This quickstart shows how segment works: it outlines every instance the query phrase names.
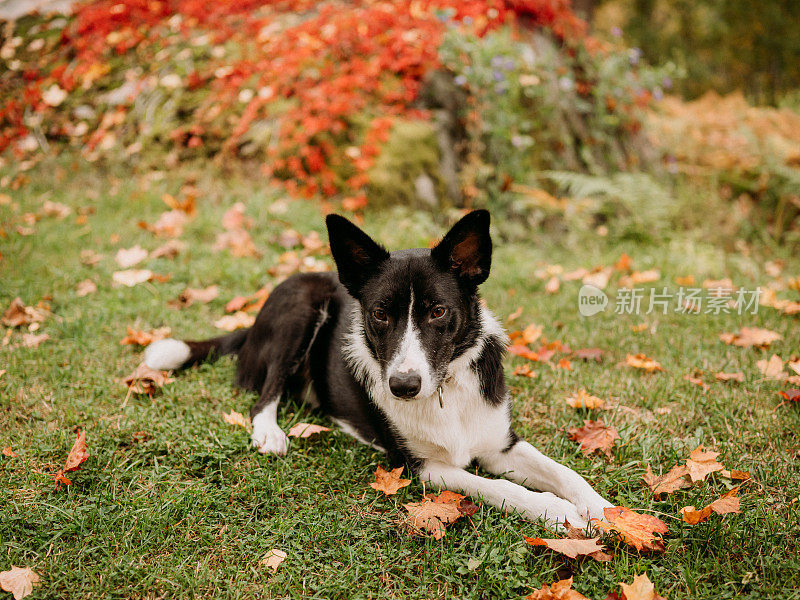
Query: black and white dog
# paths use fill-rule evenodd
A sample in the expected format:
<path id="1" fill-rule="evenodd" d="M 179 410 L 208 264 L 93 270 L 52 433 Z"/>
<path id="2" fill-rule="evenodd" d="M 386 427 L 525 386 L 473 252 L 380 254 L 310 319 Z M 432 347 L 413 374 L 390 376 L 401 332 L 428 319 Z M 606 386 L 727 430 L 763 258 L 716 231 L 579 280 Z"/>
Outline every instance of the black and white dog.
<path id="1" fill-rule="evenodd" d="M 346 433 L 385 452 L 392 466 L 407 465 L 419 478 L 434 485 L 478 497 L 504 510 L 516 510 L 529 520 L 543 518 L 552 525 L 566 521 L 581 528 L 593 517 L 603 518 L 603 508 L 612 506 L 575 472 L 540 453 L 532 445 L 519 439 L 510 425 L 511 401 L 506 389 L 502 361 L 508 339 L 495 317 L 480 303 L 477 288 L 489 275 L 492 250 L 488 212 L 480 209 L 463 217 L 433 249 L 414 249 L 388 252 L 347 219 L 334 214 L 326 217 L 330 244 L 339 275 L 327 273 L 299 274 L 285 281 L 272 292 L 250 329 L 202 342 L 158 341 L 146 348 L 145 361 L 153 369 L 176 369 L 191 366 L 213 355 L 238 354 L 237 385 L 261 394 L 251 411 L 254 446 L 262 453 L 286 454 L 289 440 L 276 422 L 278 403 L 286 393 L 299 393 L 331 417 Z M 466 470 L 475 461 L 485 470 L 512 480 L 481 477 Z"/>

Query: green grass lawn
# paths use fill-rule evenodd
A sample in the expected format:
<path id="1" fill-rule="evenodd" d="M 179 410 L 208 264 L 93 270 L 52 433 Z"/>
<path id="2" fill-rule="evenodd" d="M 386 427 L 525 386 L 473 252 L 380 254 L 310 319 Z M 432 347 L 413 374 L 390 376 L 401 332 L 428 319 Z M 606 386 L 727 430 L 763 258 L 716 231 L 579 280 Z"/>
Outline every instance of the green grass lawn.
<path id="1" fill-rule="evenodd" d="M 415 537 L 399 525 L 405 502 L 418 501 L 424 489 L 418 481 L 388 499 L 367 486 L 383 456 L 337 431 L 309 440 L 293 440 L 287 457 L 261 456 L 250 449 L 248 432 L 223 422 L 222 415 L 232 409 L 246 413 L 255 396 L 232 389 L 233 362 L 227 359 L 184 372 L 153 397 L 127 395 L 120 380 L 138 364 L 142 350 L 118 344 L 128 326 L 146 329 L 169 325 L 176 337 L 200 338 L 219 334 L 212 324 L 231 297 L 251 293 L 274 280 L 267 272 L 284 250 L 275 241 L 285 228 L 324 233 L 322 213 L 314 202 L 290 202 L 284 212 L 272 204 L 283 196 L 262 183 L 205 166 L 165 171 L 161 178 L 119 167 L 61 159 L 45 161 L 24 174 L 30 181 L 17 190 L 5 186 L 6 202 L 0 204 L 0 304 L 4 309 L 17 295 L 31 305 L 48 296 L 53 313 L 40 328 L 52 338 L 37 348 L 18 347 L 22 333 L 13 331 L 0 359 L 0 447 L 12 446 L 17 458 L 0 457 L 0 572 L 14 565 L 32 567 L 43 578 L 34 598 L 519 598 L 544 585 L 573 574 L 573 588 L 597 600 L 644 572 L 669 599 L 800 598 L 800 456 L 800 405 L 779 405 L 781 383 L 763 378 L 755 362 L 776 352 L 785 360 L 800 353 L 798 320 L 762 306 L 757 315 L 613 314 L 617 274 L 608 289 L 613 303 L 608 311 L 587 319 L 577 313 L 578 282 L 564 282 L 558 294 L 548 294 L 534 272 L 545 264 L 561 264 L 565 270 L 612 264 L 626 251 L 638 270 L 661 269 L 660 285 L 676 290 L 675 277 L 724 278 L 750 290 L 769 281 L 763 261 L 784 257 L 786 275 L 800 275 L 800 260 L 777 248 L 729 244 L 729 250 L 704 242 L 705 232 L 673 232 L 653 243 L 612 243 L 596 235 L 574 234 L 567 239 L 532 231 L 528 243 L 496 240 L 493 272 L 482 293 L 502 319 L 521 305 L 524 314 L 509 328 L 541 323 L 546 337 L 577 348 L 600 347 L 609 351 L 603 363 L 572 361 L 572 371 L 533 363 L 537 379 L 510 376 L 520 357 L 505 363 L 514 398 L 516 430 L 551 456 L 579 471 L 610 501 L 659 517 L 669 525 L 665 554 L 640 554 L 608 536 L 613 562 L 571 561 L 525 543 L 523 536 L 551 537 L 543 527 L 487 506 L 450 527 L 444 541 Z M 725 467 L 751 471 L 752 479 L 741 488 L 742 511 L 693 526 L 682 523 L 677 510 L 686 505 L 704 506 L 728 490 L 727 481 L 713 474 L 705 483 L 654 501 L 641 479 L 649 464 L 657 475 L 682 462 L 699 443 L 718 452 Z M 164 242 L 136 224 L 155 221 L 163 210 L 162 193 L 174 194 L 190 178 L 196 178 L 199 211 L 181 236 L 188 248 L 176 258 L 149 260 L 140 265 L 172 279 L 133 287 L 111 287 L 115 251 L 139 244 L 150 251 Z M 392 248 L 426 245 L 454 219 L 398 210 L 365 215 L 365 229 Z M 261 258 L 237 258 L 211 250 L 224 212 L 239 200 L 246 203 Z M 583 456 L 564 431 L 587 418 L 602 418 L 620 431 L 613 461 Z M 767 351 L 724 345 L 717 335 L 746 325 L 766 327 L 784 336 Z M 86 429 L 90 458 L 72 477 L 73 485 L 54 490 L 52 475 L 63 462 L 79 429 Z M 16 233 L 26 212 L 38 212 L 45 200 L 64 203 L 74 210 L 66 219 L 42 218 L 28 237 Z M 185 287 L 221 286 L 219 299 L 179 310 L 167 306 Z M 581 388 L 620 405 L 611 411 L 575 411 L 564 398 Z M 296 403 L 285 402 L 278 418 L 285 430 L 299 420 L 326 424 L 325 418 Z M 655 357 L 666 370 L 650 375 L 618 366 L 628 352 Z M 274 547 L 289 555 L 274 575 L 259 562 Z M 743 384 L 715 383 L 716 371 L 744 371 Z M 105 256 L 95 268 L 81 264 L 80 253 L 89 248 Z M 98 292 L 78 298 L 75 285 L 88 277 L 97 284 Z M 695 369 L 703 370 L 708 391 L 683 379 Z M 83 225 L 75 223 L 78 210 L 93 209 Z"/>

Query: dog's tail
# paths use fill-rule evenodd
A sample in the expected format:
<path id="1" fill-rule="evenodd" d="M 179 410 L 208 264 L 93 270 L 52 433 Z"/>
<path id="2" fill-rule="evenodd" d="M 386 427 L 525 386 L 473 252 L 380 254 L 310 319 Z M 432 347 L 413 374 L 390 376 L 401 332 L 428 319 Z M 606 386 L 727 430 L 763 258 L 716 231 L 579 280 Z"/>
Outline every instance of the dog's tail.
<path id="1" fill-rule="evenodd" d="M 144 357 L 145 362 L 151 369 L 166 370 L 183 369 L 207 360 L 211 355 L 218 357 L 223 355 L 236 353 L 243 346 L 250 329 L 239 329 L 227 335 L 202 341 L 183 341 L 170 338 L 156 341 L 147 346 Z"/>

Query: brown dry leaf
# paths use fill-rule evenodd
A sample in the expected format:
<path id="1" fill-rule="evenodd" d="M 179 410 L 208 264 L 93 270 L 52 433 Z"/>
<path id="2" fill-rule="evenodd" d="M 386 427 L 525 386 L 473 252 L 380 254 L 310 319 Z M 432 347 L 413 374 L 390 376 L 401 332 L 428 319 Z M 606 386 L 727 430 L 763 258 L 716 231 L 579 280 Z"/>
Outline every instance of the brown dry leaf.
<path id="1" fill-rule="evenodd" d="M 152 251 L 149 256 L 150 259 L 163 258 L 175 258 L 179 253 L 185 249 L 186 245 L 184 242 L 175 239 L 171 239 L 161 246 Z"/>
<path id="2" fill-rule="evenodd" d="M 660 271 L 656 269 L 645 271 L 633 271 L 630 275 L 621 277 L 619 281 L 619 287 L 629 289 L 641 284 L 654 282 L 660 279 Z"/>
<path id="3" fill-rule="evenodd" d="M 77 284 L 76 289 L 76 295 L 79 297 L 84 297 L 97 291 L 97 287 L 95 283 L 90 279 L 85 279 Z"/>
<path id="4" fill-rule="evenodd" d="M 12 593 L 14 600 L 20 600 L 30 595 L 33 591 L 33 587 L 39 583 L 40 577 L 30 567 L 20 568 L 12 565 L 10 570 L 0 572 L 0 589 Z"/>
<path id="5" fill-rule="evenodd" d="M 330 431 L 330 428 L 318 425 L 306 423 L 298 423 L 292 427 L 287 434 L 288 437 L 308 438 L 312 435 L 328 431 Z"/>
<path id="6" fill-rule="evenodd" d="M 163 327 L 148 331 L 134 329 L 128 326 L 126 337 L 119 341 L 121 345 L 133 345 L 146 346 L 156 341 L 169 337 L 171 333 L 171 327 Z"/>
<path id="7" fill-rule="evenodd" d="M 506 322 L 509 323 L 513 322 L 521 316 L 523 312 L 523 308 L 524 307 L 520 306 L 506 318 Z"/>
<path id="8" fill-rule="evenodd" d="M 712 514 L 716 513 L 720 515 L 732 513 L 740 513 L 740 498 L 737 496 L 738 488 L 734 489 L 697 512 L 694 506 L 687 506 L 680 509 L 680 513 L 684 522 L 694 525 L 708 520 Z"/>
<path id="9" fill-rule="evenodd" d="M 51 217 L 55 217 L 59 219 L 63 219 L 70 215 L 72 211 L 70 207 L 60 203 L 47 200 L 43 203 L 41 212 L 43 216 Z"/>
<path id="10" fill-rule="evenodd" d="M 606 351 L 602 349 L 598 348 L 588 348 L 584 349 L 575 350 L 574 357 L 584 360 L 594 360 L 598 362 L 601 362 Z"/>
<path id="11" fill-rule="evenodd" d="M 607 426 L 601 421 L 584 420 L 584 427 L 579 428 L 573 427 L 568 430 L 568 435 L 569 439 L 578 442 L 581 450 L 584 454 L 588 455 L 596 451 L 602 452 L 609 461 L 612 458 L 611 451 L 614 445 L 615 440 L 620 439 L 618 432 L 614 427 Z"/>
<path id="12" fill-rule="evenodd" d="M 238 412 L 231 410 L 228 414 L 224 414 L 222 418 L 226 423 L 237 426 L 241 427 L 249 431 L 251 427 L 251 422 L 250 418 L 246 417 L 242 414 Z"/>
<path id="13" fill-rule="evenodd" d="M 690 453 L 690 458 L 685 462 L 688 469 L 690 478 L 692 482 L 703 481 L 710 473 L 723 470 L 724 466 L 715 460 L 719 456 L 719 452 L 708 451 L 704 451 L 702 445 Z"/>
<path id="14" fill-rule="evenodd" d="M 554 294 L 558 292 L 560 288 L 561 283 L 558 277 L 552 276 L 545 285 L 545 292 L 549 294 Z"/>
<path id="15" fill-rule="evenodd" d="M 788 367 L 798 375 L 800 375 L 800 359 L 796 359 L 792 360 L 787 361 L 787 367 Z"/>
<path id="16" fill-rule="evenodd" d="M 249 296 L 237 296 L 228 301 L 225 307 L 225 312 L 235 312 L 239 311 L 250 312 L 256 312 L 260 310 L 268 298 L 271 290 L 271 286 L 266 286 Z"/>
<path id="17" fill-rule="evenodd" d="M 142 363 L 129 375 L 122 380 L 132 393 L 152 395 L 157 389 L 175 380 L 167 376 L 167 371 L 153 370 L 144 363 Z"/>
<path id="18" fill-rule="evenodd" d="M 126 269 L 135 265 L 148 258 L 148 252 L 138 245 L 137 245 L 129 249 L 119 249 L 115 256 L 115 260 L 121 268 Z"/>
<path id="19" fill-rule="evenodd" d="M 706 390 L 711 388 L 703 381 L 701 377 L 688 374 L 683 376 L 683 379 L 693 384 Z"/>
<path id="20" fill-rule="evenodd" d="M 743 372 L 726 373 L 724 372 L 715 372 L 715 378 L 720 381 L 726 382 L 729 381 L 744 382 L 744 376 Z"/>
<path id="21" fill-rule="evenodd" d="M 474 503 L 463 495 L 449 490 L 444 490 L 438 495 L 431 493 L 425 495 L 425 498 L 433 502 L 451 504 L 457 507 L 460 513 L 465 516 L 471 516 L 479 509 L 478 505 Z"/>
<path id="22" fill-rule="evenodd" d="M 568 405 L 574 408 L 603 409 L 606 407 L 605 400 L 589 394 L 585 389 L 581 389 L 575 394 L 566 399 Z"/>
<path id="23" fill-rule="evenodd" d="M 744 347 L 757 347 L 766 348 L 776 341 L 783 339 L 781 335 L 773 331 L 761 328 L 753 327 L 742 327 L 737 334 L 729 333 L 723 333 L 718 336 L 726 344 Z"/>
<path id="24" fill-rule="evenodd" d="M 531 369 L 530 365 L 524 364 L 516 367 L 512 373 L 513 376 L 521 376 L 530 378 L 534 378 L 538 376 L 536 372 Z"/>
<path id="25" fill-rule="evenodd" d="M 557 367 L 563 369 L 568 370 L 572 370 L 570 360 L 566 358 L 560 358 L 557 364 Z"/>
<path id="26" fill-rule="evenodd" d="M 625 365 L 635 368 L 641 369 L 647 372 L 662 371 L 664 370 L 660 363 L 651 358 L 650 358 L 643 354 L 639 353 L 634 355 L 628 354 L 626 356 Z"/>
<path id="27" fill-rule="evenodd" d="M 79 433 L 69 453 L 64 466 L 54 476 L 56 490 L 61 482 L 67 485 L 71 485 L 71 481 L 65 477 L 65 473 L 71 472 L 79 469 L 80 465 L 90 457 L 86 452 L 87 446 L 85 438 L 85 430 L 79 431 Z"/>
<path id="28" fill-rule="evenodd" d="M 800 402 L 800 389 L 791 389 L 787 390 L 778 392 L 786 401 L 793 402 Z"/>
<path id="29" fill-rule="evenodd" d="M 2 323 L 9 327 L 15 327 L 43 322 L 50 312 L 41 302 L 36 307 L 30 306 L 26 306 L 18 296 L 12 301 L 2 317 Z"/>
<path id="30" fill-rule="evenodd" d="M 45 333 L 41 334 L 25 333 L 22 335 L 22 339 L 21 346 L 31 348 L 36 348 L 42 343 L 51 337 Z"/>
<path id="31" fill-rule="evenodd" d="M 627 253 L 623 253 L 618 260 L 614 265 L 614 269 L 621 271 L 630 271 L 632 267 L 632 259 Z"/>
<path id="32" fill-rule="evenodd" d="M 613 268 L 609 267 L 604 268 L 600 268 L 583 277 L 582 282 L 584 284 L 591 285 L 600 289 L 605 289 L 613 272 Z"/>
<path id="33" fill-rule="evenodd" d="M 98 253 L 93 250 L 89 249 L 85 249 L 80 252 L 80 262 L 87 266 L 96 266 L 103 257 L 103 255 Z"/>
<path id="34" fill-rule="evenodd" d="M 732 282 L 731 278 L 724 278 L 719 280 L 705 279 L 702 284 L 703 288 L 711 290 L 717 294 L 711 294 L 717 296 L 728 295 L 736 291 L 737 287 Z"/>
<path id="35" fill-rule="evenodd" d="M 623 600 L 666 600 L 656 593 L 653 583 L 649 579 L 646 574 L 635 576 L 631 584 L 620 583 L 623 593 Z"/>
<path id="36" fill-rule="evenodd" d="M 276 572 L 281 563 L 288 557 L 287 553 L 278 549 L 271 549 L 260 562 L 260 563 Z"/>
<path id="37" fill-rule="evenodd" d="M 572 539 L 568 538 L 562 539 L 547 539 L 524 537 L 525 541 L 534 546 L 544 546 L 568 557 L 574 559 L 580 556 L 590 556 L 603 551 L 605 547 L 599 542 L 599 538 L 581 539 Z"/>
<path id="38" fill-rule="evenodd" d="M 228 331 L 232 331 L 241 328 L 251 327 L 255 321 L 255 316 L 242 311 L 238 311 L 230 315 L 226 315 L 217 320 L 213 323 L 215 327 Z"/>
<path id="39" fill-rule="evenodd" d="M 404 467 L 398 467 L 389 471 L 384 469 L 379 465 L 376 470 L 374 482 L 369 484 L 373 489 L 383 492 L 386 496 L 395 494 L 404 487 L 410 485 L 411 479 L 403 479 L 400 477 Z"/>
<path id="40" fill-rule="evenodd" d="M 188 216 L 182 210 L 171 210 L 162 213 L 156 222 L 151 225 L 144 222 L 138 222 L 140 227 L 160 237 L 166 237 L 170 238 L 179 237 L 183 232 L 183 227 L 188 221 Z"/>
<path id="41" fill-rule="evenodd" d="M 149 281 L 157 276 L 150 270 L 148 269 L 130 269 L 112 273 L 112 279 L 115 286 L 123 285 L 128 287 L 132 287 L 139 284 Z"/>
<path id="42" fill-rule="evenodd" d="M 13 450 L 11 446 L 10 445 L 8 446 L 3 448 L 1 452 L 0 453 L 5 456 L 11 458 L 13 458 L 17 456 L 17 455 Z"/>
<path id="43" fill-rule="evenodd" d="M 219 285 L 212 285 L 206 288 L 187 288 L 181 293 L 177 299 L 169 302 L 169 306 L 176 308 L 183 308 L 188 307 L 196 303 L 201 303 L 206 304 L 218 297 L 219 293 Z"/>
<path id="44" fill-rule="evenodd" d="M 748 471 L 734 470 L 723 470 L 719 473 L 724 477 L 731 479 L 745 481 L 751 479 L 751 475 Z"/>
<path id="45" fill-rule="evenodd" d="M 643 477 L 645 481 L 651 489 L 655 499 L 660 499 L 661 495 L 672 493 L 679 489 L 691 487 L 691 481 L 689 477 L 689 470 L 687 466 L 683 465 L 675 465 L 669 472 L 658 477 L 654 477 L 650 465 L 648 465 L 647 472 Z"/>
<path id="46" fill-rule="evenodd" d="M 541 336 L 543 331 L 543 327 L 539 325 L 535 324 L 530 324 L 522 331 L 521 338 L 521 343 L 525 345 L 529 345 L 538 340 Z"/>
<path id="47" fill-rule="evenodd" d="M 787 375 L 783 368 L 783 360 L 778 356 L 773 353 L 769 360 L 763 359 L 756 362 L 756 365 L 763 375 L 767 378 L 781 380 L 785 379 Z"/>
<path id="48" fill-rule="evenodd" d="M 674 281 L 680 286 L 693 286 L 695 283 L 695 277 L 692 275 L 685 276 L 677 276 Z"/>
<path id="49" fill-rule="evenodd" d="M 605 531 L 618 533 L 623 541 L 639 550 L 665 552 L 665 547 L 663 540 L 655 535 L 667 533 L 668 529 L 667 525 L 655 517 L 639 514 L 625 507 L 604 508 L 605 521 L 591 519 L 594 524 Z"/>
<path id="50" fill-rule="evenodd" d="M 573 578 L 571 577 L 568 579 L 552 583 L 549 587 L 544 584 L 541 589 L 533 591 L 530 595 L 526 596 L 526 600 L 590 600 L 576 591 L 571 589 Z"/>
<path id="51" fill-rule="evenodd" d="M 229 231 L 239 229 L 249 229 L 253 225 L 253 220 L 245 215 L 246 206 L 242 202 L 238 202 L 225 212 L 222 219 L 222 224 L 223 228 Z"/>
<path id="52" fill-rule="evenodd" d="M 162 201 L 170 208 L 174 210 L 178 210 L 185 213 L 189 216 L 193 216 L 196 212 L 196 207 L 197 189 L 190 185 L 187 185 L 182 187 L 181 191 L 185 193 L 185 197 L 180 200 L 171 195 L 166 193 L 162 195 Z"/>
<path id="53" fill-rule="evenodd" d="M 253 257 L 257 258 L 262 255 L 256 248 L 250 235 L 245 229 L 237 229 L 219 233 L 212 249 L 218 251 L 228 249 L 233 257 Z"/>
<path id="54" fill-rule="evenodd" d="M 430 534 L 433 538 L 438 540 L 445 537 L 445 526 L 460 518 L 462 514 L 454 503 L 447 503 L 435 502 L 426 498 L 422 502 L 416 503 L 408 503 L 403 505 L 408 512 L 407 523 L 413 528 L 419 531 Z"/>

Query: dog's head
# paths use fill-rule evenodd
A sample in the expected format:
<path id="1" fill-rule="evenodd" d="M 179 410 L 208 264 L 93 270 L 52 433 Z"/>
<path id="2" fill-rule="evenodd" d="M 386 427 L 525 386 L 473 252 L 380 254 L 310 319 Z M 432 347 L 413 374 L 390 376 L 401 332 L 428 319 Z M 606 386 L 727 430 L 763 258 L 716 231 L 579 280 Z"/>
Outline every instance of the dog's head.
<path id="1" fill-rule="evenodd" d="M 492 245 L 489 230 L 490 219 L 488 211 L 477 210 L 463 217 L 433 249 L 412 249 L 389 253 L 349 220 L 337 215 L 328 215 L 327 224 L 332 254 L 338 269 L 340 281 L 360 305 L 365 341 L 368 351 L 380 367 L 382 383 L 394 397 L 408 400 L 432 396 L 446 377 L 449 364 L 473 345 L 480 331 L 476 288 L 488 278 L 491 263 Z"/>

